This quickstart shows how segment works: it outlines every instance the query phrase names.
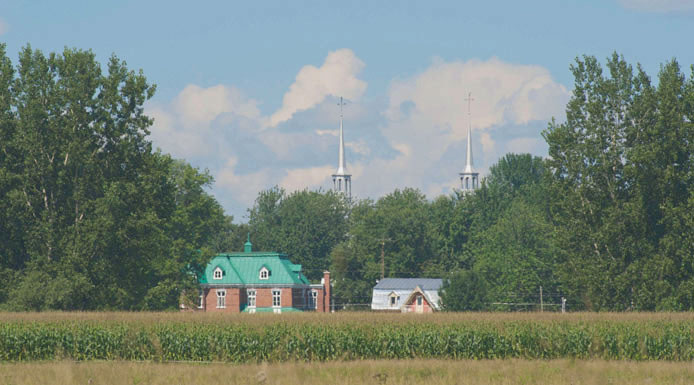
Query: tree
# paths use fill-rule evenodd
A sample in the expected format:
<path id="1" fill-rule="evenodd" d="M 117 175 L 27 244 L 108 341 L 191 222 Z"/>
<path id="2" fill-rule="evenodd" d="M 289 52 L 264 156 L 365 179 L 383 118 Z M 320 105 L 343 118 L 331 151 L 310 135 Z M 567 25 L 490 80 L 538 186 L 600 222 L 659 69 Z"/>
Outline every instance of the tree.
<path id="1" fill-rule="evenodd" d="M 447 311 L 478 311 L 487 309 L 487 284 L 482 275 L 473 270 L 460 270 L 453 273 L 445 280 L 440 293 L 441 307 Z"/>
<path id="2" fill-rule="evenodd" d="M 28 46 L 21 51 L 16 69 L 5 55 L 5 45 L 0 46 L 0 209 L 0 275 L 7 278 L 0 289 L 0 301 L 7 299 L 6 307 L 14 309 L 130 309 L 176 307 L 178 293 L 191 279 L 186 267 L 205 258 L 208 243 L 223 221 L 223 213 L 217 202 L 202 189 L 212 181 L 209 175 L 152 150 L 147 137 L 152 120 L 144 114 L 143 103 L 154 95 L 155 87 L 148 83 L 144 75 L 127 69 L 126 63 L 112 56 L 104 73 L 92 52 L 73 49 L 47 55 Z"/>
<path id="3" fill-rule="evenodd" d="M 661 69 L 657 88 L 639 65 L 636 72 L 622 57 L 615 54 L 605 63 L 609 72 L 606 76 L 595 57 L 578 58 L 572 69 L 576 80 L 573 95 L 567 107 L 567 122 L 560 124 L 552 122 L 543 134 L 549 145 L 548 165 L 552 175 L 551 190 L 553 219 L 560 231 L 562 278 L 571 298 L 580 299 L 576 305 L 589 309 L 657 309 L 662 302 L 677 303 L 676 288 L 681 284 L 686 284 L 692 275 L 692 247 L 683 223 L 689 222 L 693 164 L 692 77 L 687 82 L 675 60 L 666 63 Z"/>
<path id="4" fill-rule="evenodd" d="M 255 249 L 277 251 L 288 254 L 294 263 L 302 264 L 302 270 L 309 279 L 318 280 L 330 265 L 329 255 L 333 247 L 344 240 L 347 232 L 347 215 L 350 205 L 340 194 L 330 191 L 326 192 L 302 190 L 288 194 L 278 187 L 260 192 L 254 206 L 250 211 L 249 220 L 249 227 Z"/>

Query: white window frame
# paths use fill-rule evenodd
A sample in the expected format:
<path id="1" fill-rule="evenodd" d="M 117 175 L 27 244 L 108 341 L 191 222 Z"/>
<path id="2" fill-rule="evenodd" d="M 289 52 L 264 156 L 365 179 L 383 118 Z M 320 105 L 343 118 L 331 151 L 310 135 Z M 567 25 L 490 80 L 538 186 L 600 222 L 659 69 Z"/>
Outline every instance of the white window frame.
<path id="1" fill-rule="evenodd" d="M 218 280 L 222 279 L 223 277 L 223 270 L 219 267 L 218 267 L 214 270 L 213 275 L 213 279 Z"/>
<path id="2" fill-rule="evenodd" d="M 393 292 L 389 296 L 389 306 L 391 307 L 395 307 L 398 305 L 400 298 L 400 296 L 399 296 Z"/>
<path id="3" fill-rule="evenodd" d="M 281 308 L 281 289 L 272 289 L 272 307 L 275 308 Z"/>
<path id="4" fill-rule="evenodd" d="M 222 309 L 226 308 L 226 302 L 225 304 L 226 294 L 226 289 L 216 289 L 217 303 L 217 308 Z"/>
<path id="5" fill-rule="evenodd" d="M 198 309 L 203 309 L 204 307 L 204 290 L 199 290 L 199 298 Z"/>
<path id="6" fill-rule="evenodd" d="M 318 307 L 317 296 L 318 298 L 318 291 L 314 289 L 312 289 L 309 293 L 309 308 L 313 309 L 317 309 Z"/>
<path id="7" fill-rule="evenodd" d="M 249 310 L 255 310 L 256 307 L 257 293 L 256 289 L 247 289 L 248 306 Z"/>
<path id="8" fill-rule="evenodd" d="M 419 295 L 418 295 L 416 299 L 416 302 L 417 306 L 422 306 L 423 304 L 423 296 Z"/>
<path id="9" fill-rule="evenodd" d="M 270 279 L 269 278 L 270 273 L 269 271 L 266 267 L 262 267 L 259 272 L 259 279 L 264 280 Z"/>

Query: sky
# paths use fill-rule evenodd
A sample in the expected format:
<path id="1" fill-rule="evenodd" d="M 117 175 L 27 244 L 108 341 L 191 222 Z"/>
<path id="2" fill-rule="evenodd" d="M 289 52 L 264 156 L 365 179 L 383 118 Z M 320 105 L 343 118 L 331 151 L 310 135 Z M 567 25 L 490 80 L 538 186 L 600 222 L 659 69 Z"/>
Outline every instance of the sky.
<path id="1" fill-rule="evenodd" d="M 126 61 L 130 69 L 142 69 L 149 81 L 157 85 L 157 93 L 145 106 L 145 112 L 155 120 L 150 132 L 153 145 L 210 173 L 216 180 L 210 191 L 237 222 L 247 222 L 247 212 L 260 191 L 278 185 L 288 191 L 330 189 L 337 164 L 339 97 L 345 97 L 344 120 L 347 165 L 355 198 L 378 198 L 397 189 L 413 186 L 431 198 L 452 192 L 459 185 L 458 174 L 464 167 L 466 129 L 472 126 L 474 165 L 483 177 L 498 159 L 509 152 L 547 156 L 547 146 L 541 134 L 553 117 L 561 123 L 573 86 L 570 66 L 580 55 L 593 55 L 603 61 L 615 51 L 656 77 L 661 64 L 675 57 L 684 69 L 693 64 L 694 0 L 586 0 L 452 1 L 149 1 L 3 0 L 0 4 L 0 37 L 15 64 L 18 52 L 28 44 L 47 53 L 70 48 L 91 49 L 103 64 L 113 54 Z M 465 98 L 472 93 L 470 116 Z"/>

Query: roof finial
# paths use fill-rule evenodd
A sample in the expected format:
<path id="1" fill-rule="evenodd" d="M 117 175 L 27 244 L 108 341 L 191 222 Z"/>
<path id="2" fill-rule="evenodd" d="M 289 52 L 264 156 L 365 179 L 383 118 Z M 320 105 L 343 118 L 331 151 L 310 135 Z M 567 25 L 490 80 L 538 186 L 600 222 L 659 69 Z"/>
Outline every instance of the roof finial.
<path id="1" fill-rule="evenodd" d="M 250 232 L 248 232 L 247 237 L 247 241 L 244 245 L 244 251 L 245 253 L 249 253 L 252 252 L 252 245 L 250 241 Z"/>

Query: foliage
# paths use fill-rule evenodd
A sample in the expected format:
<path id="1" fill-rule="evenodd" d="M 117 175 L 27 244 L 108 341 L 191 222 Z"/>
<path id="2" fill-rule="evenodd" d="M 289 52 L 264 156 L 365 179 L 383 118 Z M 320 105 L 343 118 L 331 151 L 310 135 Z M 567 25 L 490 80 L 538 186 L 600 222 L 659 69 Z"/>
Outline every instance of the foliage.
<path id="1" fill-rule="evenodd" d="M 210 252 L 205 248 L 224 220 L 222 208 L 204 189 L 213 181 L 209 174 L 153 150 L 147 136 L 152 120 L 143 113 L 143 103 L 154 95 L 155 87 L 148 83 L 144 75 L 127 69 L 126 63 L 113 56 L 108 61 L 105 74 L 92 52 L 70 49 L 47 55 L 28 47 L 22 49 L 16 69 L 5 55 L 5 45 L 0 45 L 0 237 L 0 272 L 11 277 L 0 291 L 0 299 L 6 299 L 6 307 L 13 309 L 131 309 L 176 307 L 180 289 L 195 283 L 188 271 L 189 266 L 204 263 Z"/>
<path id="2" fill-rule="evenodd" d="M 303 273 L 311 280 L 319 279 L 330 264 L 327 258 L 334 246 L 345 239 L 347 228 L 347 218 L 349 203 L 339 194 L 332 191 L 327 192 L 302 190 L 287 194 L 283 189 L 277 187 L 259 193 L 254 206 L 249 212 L 249 229 L 251 233 L 254 250 L 279 251 L 290 255 L 293 263 L 301 264 Z"/>
<path id="3" fill-rule="evenodd" d="M 593 56 L 577 59 L 572 69 L 575 79 L 573 95 L 567 107 L 567 122 L 559 124 L 553 121 L 543 134 L 549 145 L 548 165 L 552 174 L 550 195 L 553 218 L 560 232 L 562 279 L 571 299 L 588 309 L 656 309 L 668 302 L 667 309 L 692 309 L 693 303 L 677 294 L 688 285 L 694 271 L 691 229 L 685 224 L 692 223 L 694 195 L 694 122 L 694 76 L 686 79 L 675 59 L 661 66 L 656 87 L 640 66 L 635 69 L 615 53 L 606 63 L 607 73 Z"/>
<path id="4" fill-rule="evenodd" d="M 440 293 L 441 305 L 444 310 L 449 311 L 479 311 L 487 308 L 487 283 L 479 273 L 473 270 L 461 270 L 451 274 L 445 281 Z"/>

